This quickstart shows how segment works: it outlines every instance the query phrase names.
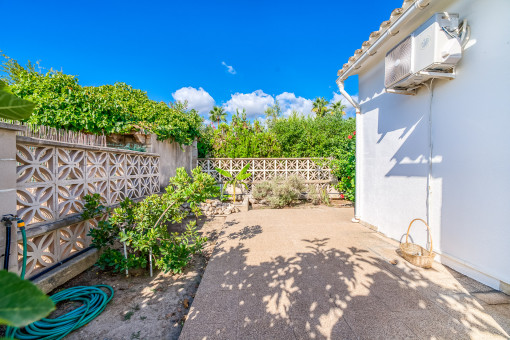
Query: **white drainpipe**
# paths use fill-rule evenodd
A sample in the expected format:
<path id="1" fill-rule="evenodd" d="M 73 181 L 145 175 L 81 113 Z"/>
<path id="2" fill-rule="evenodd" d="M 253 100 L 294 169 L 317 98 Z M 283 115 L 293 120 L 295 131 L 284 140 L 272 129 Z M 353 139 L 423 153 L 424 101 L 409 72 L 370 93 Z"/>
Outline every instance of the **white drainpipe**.
<path id="1" fill-rule="evenodd" d="M 354 100 L 345 90 L 344 85 L 344 81 L 357 69 L 362 65 L 365 60 L 376 53 L 379 47 L 392 37 L 399 33 L 401 27 L 405 24 L 420 11 L 427 7 L 430 3 L 440 1 L 442 0 L 417 0 L 394 22 L 390 26 L 358 59 L 343 72 L 336 82 L 342 95 L 352 104 L 356 111 L 356 114 L 361 114 L 361 109 L 359 103 Z M 354 222 L 359 222 L 360 220 L 359 210 L 360 184 L 360 172 L 361 152 L 359 143 L 357 141 L 356 150 L 356 181 L 355 204 L 355 214 L 352 220 Z M 356 121 L 357 131 L 356 141 L 359 137 L 363 130 L 358 127 L 360 123 L 358 118 Z"/>

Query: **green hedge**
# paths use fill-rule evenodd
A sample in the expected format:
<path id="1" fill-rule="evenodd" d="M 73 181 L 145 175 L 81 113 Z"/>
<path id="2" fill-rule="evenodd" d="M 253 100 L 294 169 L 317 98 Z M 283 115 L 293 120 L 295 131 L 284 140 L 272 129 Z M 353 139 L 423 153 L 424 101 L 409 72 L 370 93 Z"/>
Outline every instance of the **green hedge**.
<path id="1" fill-rule="evenodd" d="M 199 134 L 199 130 L 203 120 L 195 110 L 187 110 L 185 105 L 178 103 L 169 105 L 149 99 L 146 92 L 132 87 L 124 83 L 117 83 L 113 85 L 93 86 L 81 86 L 76 76 L 66 74 L 60 71 L 50 70 L 46 73 L 38 72 L 30 61 L 25 68 L 14 60 L 4 56 L 3 70 L 5 74 L 4 80 L 9 84 L 10 91 L 18 97 L 29 100 L 36 104 L 34 111 L 28 122 L 52 127 L 97 134 L 128 133 L 141 130 L 155 133 L 160 140 L 172 139 L 181 144 L 191 144 Z"/>

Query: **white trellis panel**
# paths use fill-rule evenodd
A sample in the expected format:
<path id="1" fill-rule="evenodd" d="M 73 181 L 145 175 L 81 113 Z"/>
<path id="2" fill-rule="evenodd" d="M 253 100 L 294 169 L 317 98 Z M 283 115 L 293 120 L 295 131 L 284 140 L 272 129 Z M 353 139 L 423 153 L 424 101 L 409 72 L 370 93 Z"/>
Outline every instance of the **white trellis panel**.
<path id="1" fill-rule="evenodd" d="M 328 193 L 333 194 L 337 193 L 333 186 L 336 182 L 329 167 L 316 164 L 322 159 L 306 158 L 241 158 L 237 159 L 225 158 L 204 158 L 198 160 L 198 165 L 201 166 L 203 171 L 211 175 L 221 184 L 226 180 L 214 168 L 219 168 L 228 171 L 234 176 L 248 163 L 250 163 L 249 172 L 253 175 L 246 181 L 251 191 L 252 184 L 260 182 L 268 181 L 276 177 L 287 178 L 291 176 L 297 176 L 302 179 L 307 184 L 313 184 L 322 189 L 326 189 Z"/>

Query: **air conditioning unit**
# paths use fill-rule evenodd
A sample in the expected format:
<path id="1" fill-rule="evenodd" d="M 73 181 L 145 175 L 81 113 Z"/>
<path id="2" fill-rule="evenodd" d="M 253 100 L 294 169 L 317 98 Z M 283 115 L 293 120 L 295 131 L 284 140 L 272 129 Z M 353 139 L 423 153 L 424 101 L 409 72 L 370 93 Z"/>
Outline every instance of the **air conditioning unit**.
<path id="1" fill-rule="evenodd" d="M 387 92 L 407 94 L 415 94 L 418 87 L 431 78 L 442 78 L 451 79 L 455 77 L 455 66 L 462 57 L 462 48 L 459 33 L 459 14 L 436 13 L 415 31 L 403 40 L 387 53 L 385 59 L 385 86 Z"/>

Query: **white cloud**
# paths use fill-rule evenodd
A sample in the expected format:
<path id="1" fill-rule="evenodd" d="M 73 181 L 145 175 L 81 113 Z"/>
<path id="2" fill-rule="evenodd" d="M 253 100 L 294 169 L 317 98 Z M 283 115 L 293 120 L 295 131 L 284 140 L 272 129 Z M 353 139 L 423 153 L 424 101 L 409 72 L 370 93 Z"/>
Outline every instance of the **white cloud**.
<path id="1" fill-rule="evenodd" d="M 182 102 L 187 101 L 188 103 L 188 108 L 197 110 L 200 114 L 207 114 L 214 106 L 215 102 L 211 95 L 201 87 L 198 89 L 191 87 L 184 87 L 171 94 L 176 101 Z"/>
<path id="2" fill-rule="evenodd" d="M 330 103 L 334 103 L 339 101 L 340 99 L 342 102 L 342 104 L 346 106 L 345 111 L 347 113 L 351 113 L 355 112 L 355 110 L 352 104 L 342 95 L 336 92 L 333 92 L 333 98 Z M 356 101 L 358 101 L 358 95 L 352 95 L 351 97 Z"/>
<path id="3" fill-rule="evenodd" d="M 253 91 L 255 92 L 245 94 L 243 93 L 236 93 L 232 95 L 230 100 L 226 102 L 223 106 L 227 112 L 231 113 L 235 113 L 237 108 L 240 112 L 245 109 L 248 117 L 253 118 L 264 115 L 264 111 L 270 106 L 274 105 L 274 98 L 260 90 Z"/>
<path id="4" fill-rule="evenodd" d="M 231 66 L 227 65 L 225 61 L 222 61 L 222 65 L 226 67 L 228 72 L 231 74 L 234 74 L 232 75 L 236 74 L 236 70 L 232 67 L 234 66 Z"/>
<path id="5" fill-rule="evenodd" d="M 283 116 L 288 116 L 294 111 L 295 111 L 308 115 L 310 114 L 313 107 L 313 103 L 312 100 L 302 97 L 298 97 L 293 93 L 285 92 L 275 97 L 278 101 L 282 111 Z"/>

